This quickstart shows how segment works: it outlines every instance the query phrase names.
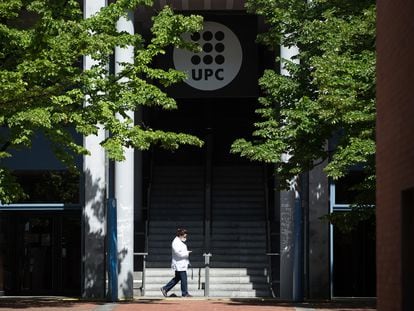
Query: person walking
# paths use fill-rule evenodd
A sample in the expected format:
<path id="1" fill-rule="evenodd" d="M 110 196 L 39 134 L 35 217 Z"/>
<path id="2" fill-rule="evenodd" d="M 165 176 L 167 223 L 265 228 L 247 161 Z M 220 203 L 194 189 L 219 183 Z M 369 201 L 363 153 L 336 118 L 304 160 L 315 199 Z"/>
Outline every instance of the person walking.
<path id="1" fill-rule="evenodd" d="M 187 239 L 188 233 L 186 229 L 177 228 L 176 236 L 172 242 L 172 258 L 171 267 L 175 272 L 175 277 L 170 280 L 167 284 L 160 289 L 163 295 L 167 298 L 167 293 L 179 282 L 181 282 L 181 291 L 183 297 L 193 297 L 188 292 L 187 271 L 189 264 L 189 256 L 191 252 L 187 249 L 187 245 L 185 243 Z"/>

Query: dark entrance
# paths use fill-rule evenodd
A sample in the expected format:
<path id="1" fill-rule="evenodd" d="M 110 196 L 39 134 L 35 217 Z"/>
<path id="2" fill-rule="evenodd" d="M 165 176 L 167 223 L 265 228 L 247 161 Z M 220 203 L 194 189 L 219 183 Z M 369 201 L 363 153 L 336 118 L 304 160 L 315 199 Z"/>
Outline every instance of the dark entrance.
<path id="1" fill-rule="evenodd" d="M 333 252 L 334 259 L 333 274 L 333 297 L 376 297 L 376 277 L 375 254 L 375 225 L 371 222 L 367 221 L 361 223 L 353 231 L 345 233 L 334 229 Z"/>
<path id="2" fill-rule="evenodd" d="M 178 109 L 174 111 L 157 111 L 151 110 L 144 114 L 145 123 L 149 123 L 151 127 L 168 131 L 182 132 L 192 134 L 200 138 L 205 141 L 205 145 L 201 148 L 189 146 L 180 147 L 177 151 L 164 151 L 158 147 L 153 154 L 153 160 L 159 165 L 183 164 L 190 165 L 205 165 L 205 161 L 212 161 L 212 165 L 232 165 L 249 164 L 251 162 L 242 158 L 238 155 L 230 154 L 230 147 L 233 141 L 238 138 L 249 138 L 254 129 L 253 124 L 257 117 L 255 113 L 256 105 L 256 99 L 244 98 L 224 98 L 222 99 L 181 99 L 178 105 Z"/>
<path id="3" fill-rule="evenodd" d="M 265 218 L 263 207 L 263 164 L 252 162 L 235 154 L 231 154 L 231 145 L 238 138 L 250 139 L 253 131 L 253 125 L 257 117 L 255 113 L 256 103 L 255 98 L 238 98 L 200 99 L 179 99 L 178 109 L 174 111 L 148 111 L 144 116 L 144 122 L 156 129 L 192 134 L 203 140 L 205 145 L 201 148 L 192 146 L 182 146 L 177 150 L 172 151 L 159 148 L 154 148 L 151 153 L 147 153 L 144 163 L 146 186 L 143 192 L 152 197 L 148 199 L 148 219 L 160 218 L 177 219 L 191 215 L 191 220 L 217 220 L 223 216 L 224 207 L 229 208 L 234 206 L 234 210 L 226 210 L 225 214 L 230 213 L 232 218 L 243 218 L 261 220 Z M 250 196 L 261 196 L 260 203 Z M 251 213 L 254 209 L 258 214 L 253 217 Z M 248 202 L 258 203 L 253 207 Z M 235 190 L 239 188 L 240 194 Z M 261 189 L 256 191 L 257 186 Z"/>
<path id="4" fill-rule="evenodd" d="M 145 286 L 145 296 L 159 296 L 159 288 L 164 285 L 160 279 L 168 279 L 170 275 L 171 252 L 170 248 L 171 238 L 177 228 L 184 227 L 190 231 L 188 244 L 192 251 L 191 262 L 195 272 L 189 281 L 189 290 L 194 296 L 229 297 L 266 297 L 270 295 L 265 271 L 269 270 L 266 254 L 266 193 L 264 183 L 264 169 L 262 164 L 251 162 L 235 154 L 231 154 L 231 144 L 238 138 L 250 138 L 253 123 L 256 118 L 255 109 L 256 99 L 217 98 L 213 99 L 194 99 L 180 100 L 178 112 L 152 112 L 148 120 L 152 127 L 179 132 L 192 133 L 205 141 L 203 148 L 188 147 L 172 152 L 154 149 L 151 160 L 151 169 L 148 206 L 148 255 L 146 259 Z M 209 277 L 204 275 L 206 254 L 211 254 L 209 261 Z"/>
<path id="5" fill-rule="evenodd" d="M 0 219 L 0 286 L 3 290 L 5 295 L 80 295 L 80 266 L 81 236 L 80 211 L 29 211 L 14 211 L 12 212 L 2 212 Z"/>

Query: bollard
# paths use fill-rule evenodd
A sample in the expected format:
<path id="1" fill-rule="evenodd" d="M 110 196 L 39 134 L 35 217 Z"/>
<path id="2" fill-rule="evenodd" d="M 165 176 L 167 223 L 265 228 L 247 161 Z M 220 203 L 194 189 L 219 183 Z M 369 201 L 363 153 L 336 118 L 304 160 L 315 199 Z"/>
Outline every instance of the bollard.
<path id="1" fill-rule="evenodd" d="M 210 253 L 204 253 L 203 255 L 205 259 L 205 291 L 204 295 L 205 297 L 209 297 L 210 293 L 209 292 L 209 277 L 210 261 L 210 257 L 212 257 L 212 254 Z"/>

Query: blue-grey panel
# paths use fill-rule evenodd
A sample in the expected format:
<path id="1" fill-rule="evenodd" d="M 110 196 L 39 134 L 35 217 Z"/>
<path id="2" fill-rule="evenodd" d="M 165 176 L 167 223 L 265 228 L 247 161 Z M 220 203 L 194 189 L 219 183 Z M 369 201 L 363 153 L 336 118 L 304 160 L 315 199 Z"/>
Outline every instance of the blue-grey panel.
<path id="1" fill-rule="evenodd" d="M 1 164 L 11 169 L 26 170 L 58 170 L 65 169 L 64 165 L 56 158 L 51 148 L 49 141 L 42 135 L 38 134 L 34 138 L 32 146 L 30 149 L 15 150 L 11 150 L 12 157 L 3 159 Z M 82 158 L 80 155 L 77 159 L 76 163 L 78 167 L 81 167 L 82 162 Z M 75 138 L 78 143 L 82 141 L 82 137 L 79 135 Z"/>

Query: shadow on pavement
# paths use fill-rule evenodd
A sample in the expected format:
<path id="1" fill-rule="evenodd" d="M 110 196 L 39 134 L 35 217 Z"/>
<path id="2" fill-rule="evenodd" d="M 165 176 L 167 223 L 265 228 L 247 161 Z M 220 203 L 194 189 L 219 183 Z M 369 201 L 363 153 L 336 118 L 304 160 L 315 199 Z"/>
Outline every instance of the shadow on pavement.
<path id="1" fill-rule="evenodd" d="M 204 305 L 215 305 L 214 310 L 220 310 L 220 306 L 238 307 L 242 310 L 243 306 L 262 307 L 267 307 L 271 306 L 289 309 L 302 308 L 306 310 L 345 311 L 376 311 L 376 300 L 357 300 L 335 301 L 295 303 L 273 299 L 243 299 L 239 298 L 213 299 L 214 298 L 206 299 L 191 298 L 187 299 L 177 298 L 170 298 L 152 299 L 140 298 L 133 301 L 116 302 L 115 304 L 119 307 L 130 305 L 131 308 L 135 305 L 160 305 L 173 307 L 173 305 L 187 304 L 187 303 Z M 41 310 L 48 309 L 77 310 L 81 311 L 97 309 L 111 303 L 107 301 L 91 301 L 79 299 L 71 299 L 67 297 L 0 297 L 0 309 L 12 309 L 21 310 L 28 309 L 33 310 L 37 309 Z"/>
<path id="2" fill-rule="evenodd" d="M 334 310 L 338 311 L 359 310 L 363 311 L 364 310 L 376 310 L 376 299 L 363 300 L 357 299 L 354 300 L 352 299 L 340 301 L 307 302 L 303 303 L 295 303 L 273 299 L 241 299 L 233 298 L 226 301 L 226 300 L 217 301 L 216 303 L 232 305 L 245 306 L 268 306 L 291 307 L 295 307 L 307 309 L 324 310 Z"/>
<path id="3" fill-rule="evenodd" d="M 0 308 L 17 309 L 30 309 L 37 308 L 41 310 L 43 308 L 72 308 L 83 305 L 93 305 L 97 306 L 105 304 L 105 302 L 91 302 L 74 299 L 62 298 L 51 298 L 29 297 L 9 297 L 5 298 L 0 296 Z"/>

